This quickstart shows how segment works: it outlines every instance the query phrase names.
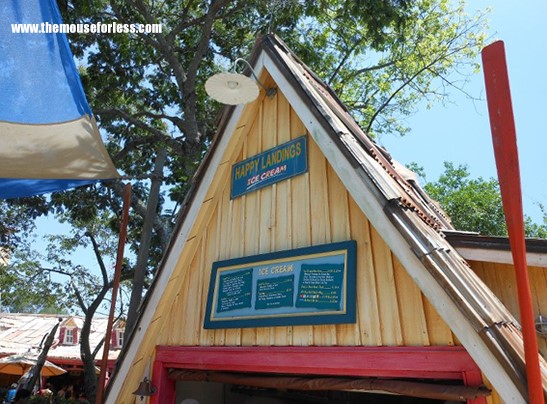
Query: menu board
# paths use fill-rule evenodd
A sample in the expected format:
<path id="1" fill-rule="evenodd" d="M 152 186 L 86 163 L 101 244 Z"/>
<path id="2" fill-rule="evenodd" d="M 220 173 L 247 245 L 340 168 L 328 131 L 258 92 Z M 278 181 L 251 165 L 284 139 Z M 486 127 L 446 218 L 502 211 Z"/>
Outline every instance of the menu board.
<path id="1" fill-rule="evenodd" d="M 256 296 L 255 309 L 258 310 L 266 309 L 276 307 L 290 307 L 293 305 L 294 285 L 294 275 L 290 275 L 286 276 L 282 276 L 273 278 L 261 279 L 257 279 Z"/>
<path id="2" fill-rule="evenodd" d="M 344 268 L 343 264 L 327 264 L 313 265 L 303 264 L 301 271 L 297 296 L 296 307 L 311 307 L 319 309 L 325 309 L 336 310 L 340 304 L 342 295 Z"/>
<path id="3" fill-rule="evenodd" d="M 251 307 L 252 277 L 252 270 L 244 270 L 226 274 L 220 276 L 219 285 L 219 294 L 217 310 L 219 312 L 224 312 L 246 307 Z"/>
<path id="4" fill-rule="evenodd" d="M 231 328 L 307 324 L 330 324 L 355 322 L 355 241 L 337 243 L 214 262 L 212 270 L 206 310 L 205 328 Z"/>

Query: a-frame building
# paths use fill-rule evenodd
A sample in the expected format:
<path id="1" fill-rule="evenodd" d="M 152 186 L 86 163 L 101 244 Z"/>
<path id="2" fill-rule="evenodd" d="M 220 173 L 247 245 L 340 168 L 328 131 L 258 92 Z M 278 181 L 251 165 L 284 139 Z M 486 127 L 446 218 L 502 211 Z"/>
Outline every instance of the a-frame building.
<path id="1" fill-rule="evenodd" d="M 448 240 L 443 231 L 454 230 L 437 205 L 422 191 L 410 171 L 401 166 L 362 131 L 333 92 L 273 34 L 258 39 L 250 62 L 266 88 L 277 88 L 276 94 L 267 97 L 264 90 L 253 103 L 226 108 L 219 124 L 217 136 L 194 181 L 167 254 L 146 297 L 139 318 L 107 390 L 107 402 L 121 404 L 135 401 L 133 393 L 146 376 L 157 390 L 149 398 L 152 403 L 178 403 L 192 397 L 203 404 L 221 402 L 296 402 L 288 392 L 305 390 L 327 401 L 337 391 L 355 390 L 397 393 L 401 397 L 428 398 L 440 402 L 464 400 L 470 403 L 527 402 L 522 336 L 516 319 Z M 541 357 L 545 385 L 545 363 Z M 235 390 L 225 386 L 246 386 Z"/>

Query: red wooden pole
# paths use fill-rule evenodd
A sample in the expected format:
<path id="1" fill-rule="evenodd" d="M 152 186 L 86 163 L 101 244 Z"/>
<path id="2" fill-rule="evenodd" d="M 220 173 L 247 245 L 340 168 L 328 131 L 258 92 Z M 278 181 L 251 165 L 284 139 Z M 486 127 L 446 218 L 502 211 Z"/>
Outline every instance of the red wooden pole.
<path id="1" fill-rule="evenodd" d="M 99 380 L 98 380 L 95 404 L 102 404 L 105 386 L 109 349 L 117 296 L 120 282 L 124 251 L 127 234 L 128 216 L 130 204 L 131 186 L 130 184 L 126 184 L 124 188 L 123 205 L 122 217 L 120 225 L 120 232 L 118 244 L 117 257 L 114 276 L 110 311 L 107 326 L 104 345 L 103 346 L 103 355 L 100 370 Z"/>
<path id="2" fill-rule="evenodd" d="M 526 251 L 519 165 L 514 121 L 504 46 L 503 41 L 497 41 L 483 49 L 482 57 L 489 114 L 496 164 L 505 216 L 516 275 L 519 308 L 524 344 L 527 380 L 530 404 L 544 403 L 544 398 L 538 354 L 538 347 L 526 258 Z"/>

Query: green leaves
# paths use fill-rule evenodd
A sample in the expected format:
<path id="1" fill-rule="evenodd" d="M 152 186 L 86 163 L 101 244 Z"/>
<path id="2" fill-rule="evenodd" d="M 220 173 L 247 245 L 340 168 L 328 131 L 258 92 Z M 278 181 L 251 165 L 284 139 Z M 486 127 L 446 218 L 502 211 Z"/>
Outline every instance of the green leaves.
<path id="1" fill-rule="evenodd" d="M 431 197 L 439 202 L 448 215 L 452 219 L 452 223 L 457 230 L 477 232 L 483 235 L 498 236 L 507 236 L 507 231 L 501 196 L 498 182 L 493 178 L 486 180 L 481 177 L 473 179 L 466 165 L 455 166 L 452 162 L 444 162 L 445 171 L 436 181 L 427 183 L 424 188 Z M 535 224 L 530 217 L 525 217 L 525 233 L 529 237 L 547 238 L 547 215 L 542 207 L 544 214 L 544 224 Z M 418 174 L 423 176 L 423 171 L 414 164 L 412 169 L 418 168 Z"/>
<path id="2" fill-rule="evenodd" d="M 352 111 L 364 128 L 373 136 L 380 134 L 404 134 L 408 132 L 403 120 L 405 116 L 413 113 L 421 103 L 444 102 L 449 101 L 449 90 L 463 90 L 467 78 L 476 68 L 475 58 L 484 44 L 485 14 L 481 13 L 472 18 L 466 16 L 462 5 L 452 10 L 448 1 L 419 0 L 414 2 L 388 2 L 382 1 L 360 2 L 321 2 L 310 8 L 314 18 L 301 20 L 306 22 L 305 26 L 299 24 L 299 36 L 292 36 L 288 42 L 310 67 L 330 84 Z"/>
<path id="3" fill-rule="evenodd" d="M 66 299 L 66 292 L 63 284 L 52 277 L 50 271 L 44 271 L 38 263 L 36 255 L 21 247 L 17 252 L 11 255 L 9 264 L 0 264 L 0 277 L 1 303 L 2 311 L 26 313 L 67 313 L 71 305 L 70 300 Z"/>
<path id="4" fill-rule="evenodd" d="M 481 178 L 471 179 L 467 167 L 462 165 L 456 167 L 451 163 L 445 162 L 445 171 L 435 183 L 429 183 L 425 185 L 425 189 L 433 199 L 437 200 L 450 217 L 455 228 L 459 230 L 473 231 L 485 235 L 491 235 L 506 236 L 507 234 L 502 202 L 497 181 L 493 179 L 485 180 Z"/>

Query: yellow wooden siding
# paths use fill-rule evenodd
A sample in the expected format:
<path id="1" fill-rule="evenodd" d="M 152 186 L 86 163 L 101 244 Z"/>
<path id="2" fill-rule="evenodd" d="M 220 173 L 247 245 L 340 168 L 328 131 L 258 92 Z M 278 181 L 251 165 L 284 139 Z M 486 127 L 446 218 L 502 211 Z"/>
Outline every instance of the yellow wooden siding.
<path id="1" fill-rule="evenodd" d="M 228 178 L 209 194 L 207 217 L 196 221 L 203 229 L 191 233 L 196 235 L 195 249 L 201 253 L 188 253 L 194 258 L 189 262 L 180 262 L 178 271 L 189 271 L 182 284 L 178 283 L 177 306 L 161 303 L 161 307 L 177 314 L 163 313 L 170 324 L 186 324 L 191 330 L 180 331 L 175 338 L 167 337 L 166 342 L 177 345 L 318 345 L 322 346 L 341 345 L 395 346 L 400 345 L 453 345 L 454 341 L 451 332 L 425 299 L 414 283 L 357 206 L 316 144 L 308 136 L 309 154 L 309 172 L 232 200 Z M 253 328 L 222 330 L 206 330 L 202 327 L 211 267 L 214 261 L 282 250 L 341 241 L 350 239 L 358 241 L 357 290 L 357 324 Z M 256 110 L 254 121 L 246 123 L 245 141 L 240 142 L 240 150 L 232 151 L 232 160 L 224 159 L 228 166 L 307 133 L 304 127 L 282 94 L 274 98 L 266 98 Z M 190 317 L 185 307 L 195 311 Z M 164 331 L 170 333 L 168 326 Z"/>
<path id="2" fill-rule="evenodd" d="M 498 297 L 518 321 L 520 319 L 515 272 L 513 265 L 486 262 L 471 261 L 470 265 L 475 272 Z M 535 267 L 530 266 L 528 269 L 532 298 L 532 303 L 535 317 L 540 315 L 547 316 L 547 268 Z M 538 346 L 543 357 L 547 359 L 547 338 L 538 335 Z"/>
<path id="3" fill-rule="evenodd" d="M 133 363 L 134 372 L 127 376 L 126 386 L 138 385 L 138 379 L 153 360 L 155 346 L 160 345 L 292 346 L 345 346 L 452 345 L 456 343 L 453 334 L 420 291 L 351 197 L 312 138 L 308 136 L 309 172 L 231 200 L 230 195 L 231 168 L 233 164 L 277 145 L 307 134 L 305 127 L 282 93 L 271 99 L 263 96 L 261 100 L 246 107 L 218 167 L 208 167 L 217 171 L 184 245 L 172 276 L 167 283 L 153 318 Z M 355 324 L 269 327 L 219 330 L 205 330 L 203 326 L 211 270 L 213 261 L 349 240 L 357 240 L 357 295 Z"/>

